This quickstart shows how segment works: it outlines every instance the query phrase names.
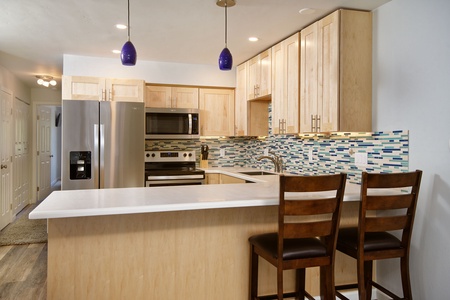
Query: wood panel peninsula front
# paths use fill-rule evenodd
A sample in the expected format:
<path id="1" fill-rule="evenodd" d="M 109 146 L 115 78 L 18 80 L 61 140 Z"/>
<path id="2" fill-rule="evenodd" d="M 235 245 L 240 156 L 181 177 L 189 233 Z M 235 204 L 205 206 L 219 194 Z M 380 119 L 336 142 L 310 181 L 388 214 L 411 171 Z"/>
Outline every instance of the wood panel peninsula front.
<path id="1" fill-rule="evenodd" d="M 255 183 L 190 186 L 62 191 L 54 192 L 47 198 L 28 216 L 32 219 L 48 219 L 48 262 L 47 299 L 132 299 L 239 300 L 248 299 L 249 244 L 248 237 L 255 234 L 277 230 L 278 176 L 261 176 L 262 180 L 226 171 L 212 171 L 243 178 Z M 344 206 L 343 223 L 355 221 L 359 198 L 359 185 L 347 184 L 345 198 L 347 210 Z M 263 293 L 275 290 L 276 269 L 261 260 L 260 289 Z M 336 268 L 336 283 L 341 284 L 353 280 L 354 262 L 344 260 L 344 256 L 338 256 Z M 307 284 L 314 294 L 318 294 L 318 269 L 308 273 Z M 286 279 L 290 284 L 289 288 L 293 288 L 292 272 Z"/>

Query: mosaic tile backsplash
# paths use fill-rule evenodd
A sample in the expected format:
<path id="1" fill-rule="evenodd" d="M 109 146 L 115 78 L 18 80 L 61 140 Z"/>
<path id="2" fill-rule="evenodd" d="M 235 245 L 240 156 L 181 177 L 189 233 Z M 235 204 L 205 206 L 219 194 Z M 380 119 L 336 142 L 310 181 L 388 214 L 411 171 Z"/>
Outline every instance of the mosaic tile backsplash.
<path id="1" fill-rule="evenodd" d="M 269 128 L 269 136 L 262 138 L 208 138 L 197 140 L 170 140 L 146 141 L 146 150 L 196 150 L 197 160 L 200 161 L 200 146 L 206 143 L 209 147 L 209 168 L 220 167 L 247 167 L 274 171 L 274 164 L 269 159 L 256 160 L 263 155 L 266 149 L 282 157 L 285 173 L 309 175 L 324 174 L 332 174 L 342 172 L 347 173 L 349 182 L 360 183 L 361 171 L 374 172 L 394 172 L 409 171 L 409 134 L 407 130 L 367 133 L 341 133 L 326 137 L 314 136 L 272 135 Z M 355 161 L 356 153 L 367 153 L 367 164 L 356 166 Z M 219 152 L 222 148 L 225 154 L 222 158 Z M 311 151 L 312 153 L 311 159 L 308 158 Z"/>

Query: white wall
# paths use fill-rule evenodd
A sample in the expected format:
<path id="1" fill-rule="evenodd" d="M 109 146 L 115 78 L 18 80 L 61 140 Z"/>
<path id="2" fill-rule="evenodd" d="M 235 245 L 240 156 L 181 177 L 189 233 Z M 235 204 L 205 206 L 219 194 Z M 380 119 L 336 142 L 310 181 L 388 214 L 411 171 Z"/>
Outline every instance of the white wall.
<path id="1" fill-rule="evenodd" d="M 104 77 L 113 78 L 120 78 L 143 79 L 149 83 L 173 84 L 188 85 L 212 86 L 225 87 L 235 87 L 235 69 L 228 71 L 220 71 L 218 66 L 208 65 L 199 65 L 176 63 L 146 61 L 138 60 L 135 66 L 125 66 L 121 65 L 120 58 L 116 59 L 69 55 L 64 55 L 63 66 L 63 75 Z"/>
<path id="2" fill-rule="evenodd" d="M 447 256 L 450 252 L 450 73 L 450 17 L 450 0 L 393 0 L 375 11 L 374 15 L 373 100 L 373 113 L 374 130 L 410 129 L 410 170 L 420 169 L 424 171 L 413 235 L 410 264 L 412 276 L 411 282 L 415 299 L 425 299 L 442 300 L 450 298 L 450 260 Z M 379 269 L 379 275 L 387 286 L 395 286 L 400 290 L 396 264 L 383 263 Z"/>

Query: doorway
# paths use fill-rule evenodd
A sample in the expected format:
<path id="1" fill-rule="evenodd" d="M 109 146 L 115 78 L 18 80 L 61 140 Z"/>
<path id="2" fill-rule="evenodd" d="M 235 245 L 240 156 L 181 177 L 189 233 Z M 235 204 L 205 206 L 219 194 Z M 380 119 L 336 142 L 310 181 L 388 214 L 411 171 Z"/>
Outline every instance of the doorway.
<path id="1" fill-rule="evenodd" d="M 36 147 L 37 151 L 37 176 L 36 180 L 37 186 L 37 192 L 36 199 L 39 202 L 46 198 L 52 191 L 60 189 L 61 173 L 61 106 L 51 105 L 39 105 L 37 108 L 37 143 Z"/>

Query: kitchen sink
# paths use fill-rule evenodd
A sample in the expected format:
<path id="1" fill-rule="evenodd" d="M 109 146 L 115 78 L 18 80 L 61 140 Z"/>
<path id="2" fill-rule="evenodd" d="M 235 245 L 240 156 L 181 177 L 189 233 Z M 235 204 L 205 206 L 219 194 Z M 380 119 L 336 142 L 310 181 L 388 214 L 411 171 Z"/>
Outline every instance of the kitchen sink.
<path id="1" fill-rule="evenodd" d="M 246 171 L 242 172 L 238 172 L 242 174 L 255 176 L 258 175 L 258 176 L 261 175 L 277 175 L 279 174 L 269 172 L 261 171 Z"/>

